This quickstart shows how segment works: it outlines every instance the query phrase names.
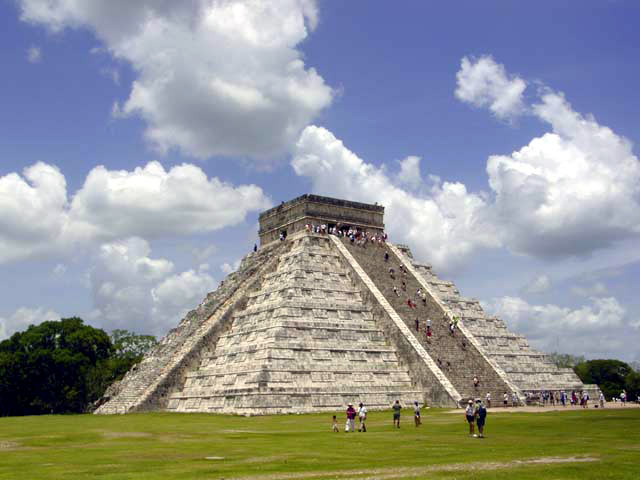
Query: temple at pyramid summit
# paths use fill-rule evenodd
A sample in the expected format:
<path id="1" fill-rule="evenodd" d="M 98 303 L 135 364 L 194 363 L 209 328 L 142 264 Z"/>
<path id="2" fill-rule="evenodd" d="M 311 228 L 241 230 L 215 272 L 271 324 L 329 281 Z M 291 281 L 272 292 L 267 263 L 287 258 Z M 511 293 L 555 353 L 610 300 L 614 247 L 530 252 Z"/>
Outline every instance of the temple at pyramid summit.
<path id="1" fill-rule="evenodd" d="M 112 414 L 146 411 L 205 412 L 253 415 L 341 410 L 346 404 L 363 402 L 370 409 L 387 409 L 397 399 L 406 406 L 416 401 L 426 405 L 458 407 L 471 398 L 491 396 L 492 406 L 501 404 L 504 394 L 520 403 L 542 391 L 595 391 L 596 386 L 583 384 L 571 369 L 558 368 L 542 353 L 532 349 L 524 337 L 508 330 L 500 319 L 485 315 L 478 300 L 462 297 L 453 283 L 438 278 L 430 266 L 415 262 L 409 246 L 396 244 L 384 234 L 384 207 L 314 195 L 303 195 L 260 214 L 260 248 L 244 257 L 237 271 L 232 273 L 173 329 L 119 382 L 110 386 L 95 413 Z"/>

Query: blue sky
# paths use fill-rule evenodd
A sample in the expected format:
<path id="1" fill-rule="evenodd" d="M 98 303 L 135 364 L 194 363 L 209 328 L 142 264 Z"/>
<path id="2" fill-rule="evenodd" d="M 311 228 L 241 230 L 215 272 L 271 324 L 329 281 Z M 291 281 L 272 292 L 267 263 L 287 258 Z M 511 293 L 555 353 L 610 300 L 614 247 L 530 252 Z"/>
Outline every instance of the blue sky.
<path id="1" fill-rule="evenodd" d="M 446 6 L 419 2 L 388 2 L 287 0 L 276 1 L 96 2 L 23 0 L 0 2 L 0 37 L 3 63 L 0 156 L 0 279 L 0 337 L 52 317 L 78 315 L 105 329 L 121 327 L 161 335 L 211 290 L 256 241 L 257 213 L 270 205 L 309 192 L 386 204 L 388 228 L 393 239 L 410 244 L 416 256 L 459 285 L 463 295 L 477 298 L 540 349 L 640 361 L 636 346 L 640 336 L 639 302 L 635 293 L 640 277 L 640 166 L 638 161 L 640 68 L 636 59 L 640 40 L 634 28 L 640 9 L 636 2 L 455 2 Z"/>

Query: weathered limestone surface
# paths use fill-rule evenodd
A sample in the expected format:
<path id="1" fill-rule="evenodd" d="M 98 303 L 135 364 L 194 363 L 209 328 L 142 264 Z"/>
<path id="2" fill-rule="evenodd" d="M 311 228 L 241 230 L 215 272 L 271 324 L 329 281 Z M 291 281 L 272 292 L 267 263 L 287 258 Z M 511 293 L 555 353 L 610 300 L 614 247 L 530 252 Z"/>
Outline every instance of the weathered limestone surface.
<path id="1" fill-rule="evenodd" d="M 364 402 L 371 409 L 388 408 L 397 398 L 405 405 L 418 401 L 437 406 L 458 406 L 469 398 L 484 397 L 488 392 L 498 404 L 505 392 L 523 402 L 524 393 L 545 390 L 589 390 L 596 399 L 597 386 L 585 386 L 570 369 L 558 369 L 543 354 L 530 348 L 525 338 L 509 331 L 501 320 L 485 315 L 478 301 L 462 297 L 453 283 L 440 280 L 429 267 L 415 263 L 408 247 L 400 245 L 357 245 L 344 237 L 306 232 L 305 223 L 342 226 L 346 223 L 371 232 L 382 232 L 384 207 L 306 194 L 260 215 L 261 249 L 244 257 L 238 271 L 233 273 L 131 370 L 122 381 L 110 387 L 96 413 L 122 413 L 151 410 L 248 414 L 295 413 L 341 409 L 348 403 Z M 453 336 L 447 327 L 454 316 L 461 320 Z M 431 321 L 432 338 L 425 337 L 427 318 Z M 425 302 L 415 294 L 418 289 L 428 292 Z M 276 240 L 284 229 L 288 238 L 283 242 Z M 389 274 L 389 267 L 395 268 L 394 278 Z"/>
<path id="2" fill-rule="evenodd" d="M 372 233 L 384 231 L 383 219 L 384 207 L 345 200 L 306 194 L 279 205 L 260 214 L 259 221 L 260 226 L 259 233 L 261 245 L 267 244 L 278 239 L 281 232 L 290 235 L 305 229 L 305 224 L 324 224 L 328 226 L 335 226 L 339 224 L 356 225 Z"/>
<path id="3" fill-rule="evenodd" d="M 377 287 L 399 315 L 405 327 L 415 333 L 415 337 L 422 347 L 428 353 L 458 393 L 458 400 L 466 401 L 478 397 L 484 397 L 489 391 L 494 399 L 500 397 L 507 391 L 510 399 L 514 391 L 524 402 L 524 397 L 518 389 L 508 381 L 505 374 L 487 359 L 478 347 L 477 342 L 460 325 L 453 335 L 448 330 L 450 315 L 436 299 L 428 295 L 425 302 L 417 296 L 417 289 L 425 289 L 413 272 L 406 268 L 404 274 L 400 268 L 401 264 L 406 267 L 402 253 L 390 244 L 369 244 L 363 247 L 345 240 L 340 240 L 356 259 L 360 267 L 368 273 Z M 425 332 L 427 319 L 431 320 L 432 337 L 428 339 Z M 389 254 L 389 261 L 384 261 L 385 251 Z M 474 376 L 480 381 L 478 385 L 474 385 Z M 395 270 L 392 277 L 389 271 L 390 267 Z M 408 300 L 416 306 L 409 307 Z M 393 292 L 394 285 L 398 293 Z"/>
<path id="4" fill-rule="evenodd" d="M 350 402 L 365 402 L 370 409 L 387 408 L 397 399 L 406 404 L 423 400 L 423 392 L 414 386 L 407 368 L 400 363 L 394 346 L 385 341 L 384 333 L 348 276 L 342 258 L 330 241 L 330 236 L 302 232 L 290 240 L 293 249 L 281 256 L 277 269 L 265 276 L 261 289 L 250 295 L 245 308 L 234 313 L 231 328 L 219 338 L 217 345 L 202 359 L 197 369 L 187 374 L 184 387 L 172 395 L 168 405 L 170 411 L 198 411 L 249 414 L 294 413 L 340 409 Z"/>
<path id="5" fill-rule="evenodd" d="M 241 307 L 246 302 L 249 292 L 258 287 L 263 275 L 275 267 L 281 254 L 291 245 L 277 243 L 245 256 L 237 272 L 230 274 L 216 291 L 209 294 L 197 308 L 188 313 L 176 328 L 171 330 L 123 379 L 110 387 L 106 393 L 95 413 L 102 414 L 124 413 L 148 410 L 160 410 L 166 407 L 170 394 L 181 386 L 188 371 L 194 368 L 199 362 L 201 356 L 216 343 L 219 336 L 228 328 L 232 312 Z"/>
<path id="6" fill-rule="evenodd" d="M 531 348 L 524 336 L 509 331 L 503 321 L 498 318 L 486 315 L 477 300 L 463 297 L 453 283 L 439 279 L 430 266 L 414 263 L 408 247 L 402 245 L 402 251 L 420 277 L 429 287 L 432 293 L 451 313 L 459 318 L 463 326 L 478 342 L 481 350 L 506 373 L 509 380 L 523 392 L 538 392 L 542 390 L 587 390 L 592 392 L 592 398 L 596 398 L 597 386 L 584 385 L 571 369 L 557 367 L 542 353 Z"/>
<path id="7" fill-rule="evenodd" d="M 425 393 L 425 399 L 430 405 L 447 406 L 458 406 L 462 400 L 462 397 L 438 365 L 425 349 L 423 345 L 372 280 L 342 241 L 337 237 L 329 236 L 353 271 L 351 277 L 354 283 L 360 287 L 361 295 L 372 309 L 375 317 L 384 329 L 385 337 L 397 348 L 399 357 L 408 365 L 413 380 Z"/>

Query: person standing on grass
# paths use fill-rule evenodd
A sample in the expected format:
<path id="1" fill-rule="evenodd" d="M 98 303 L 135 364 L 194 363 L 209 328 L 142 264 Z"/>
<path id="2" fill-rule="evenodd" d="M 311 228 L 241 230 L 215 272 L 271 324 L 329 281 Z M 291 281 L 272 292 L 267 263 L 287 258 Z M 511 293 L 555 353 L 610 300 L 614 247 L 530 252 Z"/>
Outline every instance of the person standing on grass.
<path id="1" fill-rule="evenodd" d="M 601 408 L 604 408 L 604 403 L 605 399 L 604 395 L 601 390 L 599 397 L 599 403 Z"/>
<path id="2" fill-rule="evenodd" d="M 332 431 L 335 432 L 339 432 L 339 430 L 337 422 L 337 416 L 335 415 L 333 415 L 332 422 Z"/>
<path id="3" fill-rule="evenodd" d="M 420 408 L 419 404 L 416 400 L 414 403 L 414 418 L 415 426 L 417 427 L 421 425 L 421 421 Z"/>
<path id="4" fill-rule="evenodd" d="M 359 427 L 358 431 L 361 432 L 367 432 L 365 422 L 366 422 L 367 410 L 362 401 L 359 405 L 358 415 L 359 419 Z"/>
<path id="5" fill-rule="evenodd" d="M 353 404 L 349 403 L 346 412 L 346 416 L 347 418 L 345 428 L 345 432 L 354 431 L 355 431 L 354 418 L 355 420 L 356 413 L 355 408 L 354 410 Z"/>
<path id="6" fill-rule="evenodd" d="M 504 392 L 503 397 L 503 406 L 506 407 L 508 406 L 508 396 L 507 392 Z"/>
<path id="7" fill-rule="evenodd" d="M 517 407 L 518 405 L 518 398 L 516 393 L 514 392 L 512 392 L 512 405 L 513 407 Z"/>
<path id="8" fill-rule="evenodd" d="M 487 408 L 490 408 L 491 406 L 491 395 L 489 391 L 486 395 L 485 399 L 487 406 Z"/>
<path id="9" fill-rule="evenodd" d="M 471 436 L 475 436 L 474 426 L 475 414 L 474 408 L 473 405 L 473 400 L 469 399 L 468 404 L 465 410 L 465 418 L 469 425 L 469 435 Z"/>
<path id="10" fill-rule="evenodd" d="M 484 428 L 487 412 L 486 407 L 482 404 L 481 399 L 477 398 L 476 401 L 476 408 L 474 414 L 475 414 L 478 430 L 478 438 L 484 438 L 483 431 L 484 433 Z"/>
<path id="11" fill-rule="evenodd" d="M 394 404 L 392 405 L 393 413 L 393 419 L 394 427 L 400 428 L 400 415 L 402 407 L 401 406 L 399 402 L 399 400 L 396 400 Z"/>

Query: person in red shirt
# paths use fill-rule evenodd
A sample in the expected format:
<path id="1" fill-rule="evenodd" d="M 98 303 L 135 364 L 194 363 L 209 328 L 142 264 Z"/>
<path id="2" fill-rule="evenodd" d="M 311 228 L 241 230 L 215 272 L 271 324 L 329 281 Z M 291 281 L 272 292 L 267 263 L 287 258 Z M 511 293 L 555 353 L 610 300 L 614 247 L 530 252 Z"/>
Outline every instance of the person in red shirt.
<path id="1" fill-rule="evenodd" d="M 346 412 L 346 416 L 347 418 L 345 428 L 345 432 L 354 431 L 355 431 L 355 425 L 354 421 L 357 413 L 354 407 L 353 408 L 353 404 L 349 403 Z"/>

